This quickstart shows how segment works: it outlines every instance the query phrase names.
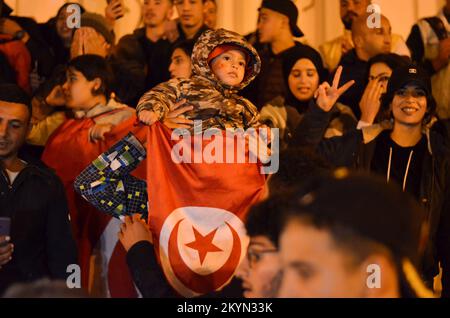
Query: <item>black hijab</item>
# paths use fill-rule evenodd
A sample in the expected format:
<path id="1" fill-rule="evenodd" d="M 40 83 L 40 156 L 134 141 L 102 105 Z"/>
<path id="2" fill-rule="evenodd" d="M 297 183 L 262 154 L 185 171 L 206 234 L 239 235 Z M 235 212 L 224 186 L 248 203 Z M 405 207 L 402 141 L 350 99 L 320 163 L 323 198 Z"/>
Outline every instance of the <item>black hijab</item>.
<path id="1" fill-rule="evenodd" d="M 286 97 L 286 104 L 294 107 L 300 112 L 298 113 L 303 113 L 306 109 L 308 107 L 309 101 L 298 101 L 292 93 L 289 88 L 288 78 L 293 67 L 294 67 L 298 60 L 303 59 L 307 59 L 311 61 L 315 67 L 318 73 L 319 77 L 319 84 L 326 80 L 328 75 L 328 71 L 324 68 L 322 59 L 319 53 L 314 49 L 306 45 L 302 45 L 297 47 L 289 52 L 290 53 L 283 58 L 283 74 L 286 85 L 288 89 L 288 93 Z"/>

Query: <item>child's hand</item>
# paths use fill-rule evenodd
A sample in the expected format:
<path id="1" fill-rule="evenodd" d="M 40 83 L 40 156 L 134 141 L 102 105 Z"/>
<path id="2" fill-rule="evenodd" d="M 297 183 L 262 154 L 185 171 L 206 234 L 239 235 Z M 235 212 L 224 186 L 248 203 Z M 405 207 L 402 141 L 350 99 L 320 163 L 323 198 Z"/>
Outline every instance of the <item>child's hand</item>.
<path id="1" fill-rule="evenodd" d="M 119 239 L 122 244 L 127 252 L 137 243 L 143 241 L 147 241 L 153 244 L 152 235 L 147 225 L 144 220 L 142 220 L 140 214 L 134 214 L 132 217 L 128 216 L 125 217 L 124 223 L 122 223 L 120 227 L 120 231 L 118 234 Z"/>
<path id="2" fill-rule="evenodd" d="M 89 141 L 94 143 L 98 141 L 99 140 L 105 140 L 105 134 L 110 132 L 114 126 L 115 125 L 109 124 L 96 124 L 90 129 L 89 136 Z"/>
<path id="3" fill-rule="evenodd" d="M 143 110 L 139 112 L 138 117 L 141 122 L 145 124 L 150 126 L 151 125 L 158 121 L 158 117 L 155 112 L 148 110 Z"/>

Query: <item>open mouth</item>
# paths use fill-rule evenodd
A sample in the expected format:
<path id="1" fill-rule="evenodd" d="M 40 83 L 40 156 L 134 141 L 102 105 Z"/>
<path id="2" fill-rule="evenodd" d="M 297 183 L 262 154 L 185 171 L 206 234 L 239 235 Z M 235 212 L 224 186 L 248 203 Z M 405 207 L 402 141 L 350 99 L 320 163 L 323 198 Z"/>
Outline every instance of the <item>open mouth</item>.
<path id="1" fill-rule="evenodd" d="M 237 74 L 232 72 L 227 74 L 230 75 L 228 76 L 235 78 L 237 78 Z"/>
<path id="2" fill-rule="evenodd" d="M 310 88 L 306 87 L 301 87 L 297 89 L 298 92 L 303 93 L 308 93 L 310 92 Z"/>
<path id="3" fill-rule="evenodd" d="M 415 107 L 407 106 L 408 107 L 403 107 L 401 108 L 402 112 L 406 113 L 404 114 L 412 115 L 419 111 L 419 109 Z"/>
<path id="4" fill-rule="evenodd" d="M 7 147 L 9 143 L 5 141 L 0 141 L 0 149 L 5 149 Z"/>

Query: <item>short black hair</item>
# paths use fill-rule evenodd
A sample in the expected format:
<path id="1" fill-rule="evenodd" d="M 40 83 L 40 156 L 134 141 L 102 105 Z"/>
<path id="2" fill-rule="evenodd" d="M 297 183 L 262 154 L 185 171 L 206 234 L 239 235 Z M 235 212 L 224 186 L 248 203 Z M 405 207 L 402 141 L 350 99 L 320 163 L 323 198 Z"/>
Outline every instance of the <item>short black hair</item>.
<path id="1" fill-rule="evenodd" d="M 171 56 L 176 49 L 181 49 L 187 56 L 191 57 L 195 43 L 195 41 L 191 40 L 181 40 L 176 42 L 175 42 L 172 48 L 171 54 Z"/>
<path id="2" fill-rule="evenodd" d="M 0 101 L 11 103 L 21 104 L 26 106 L 28 110 L 31 119 L 32 110 L 31 105 L 31 97 L 23 90 L 18 86 L 14 84 L 0 84 Z"/>
<path id="3" fill-rule="evenodd" d="M 79 56 L 73 59 L 69 62 L 68 67 L 70 69 L 72 68 L 80 72 L 85 76 L 88 81 L 92 81 L 96 78 L 101 79 L 102 84 L 98 90 L 91 93 L 94 95 L 104 95 L 108 100 L 113 90 L 114 79 L 114 75 L 111 67 L 103 57 L 96 55 L 90 54 Z"/>
<path id="4" fill-rule="evenodd" d="M 245 225 L 248 236 L 252 237 L 259 236 L 266 236 L 278 249 L 279 243 L 279 239 L 284 221 L 286 217 L 286 209 L 280 209 L 279 203 L 284 204 L 282 200 L 278 200 L 278 198 L 287 198 L 288 196 L 286 191 L 282 194 L 280 194 L 273 199 L 266 200 L 255 205 L 250 209 L 246 217 Z M 295 189 L 289 189 L 289 193 L 293 192 Z"/>
<path id="5" fill-rule="evenodd" d="M 385 54 L 379 54 L 369 59 L 368 64 L 368 74 L 370 70 L 370 69 L 374 64 L 381 63 L 385 64 L 392 70 L 394 70 L 399 67 L 403 67 L 408 65 L 411 64 L 411 59 L 407 56 L 403 56 L 393 53 L 389 53 Z"/>

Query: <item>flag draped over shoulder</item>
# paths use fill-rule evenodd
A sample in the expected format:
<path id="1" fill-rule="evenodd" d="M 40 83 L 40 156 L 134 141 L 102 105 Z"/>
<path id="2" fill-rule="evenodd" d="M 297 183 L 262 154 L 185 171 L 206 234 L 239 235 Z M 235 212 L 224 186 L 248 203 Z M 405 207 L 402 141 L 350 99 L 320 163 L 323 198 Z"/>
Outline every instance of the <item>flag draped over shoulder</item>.
<path id="1" fill-rule="evenodd" d="M 145 140 L 147 130 L 135 125 L 136 117 L 134 116 L 114 127 L 112 131 L 105 136 L 105 141 L 100 141 L 96 143 L 88 142 L 89 130 L 94 124 L 93 119 L 70 119 L 57 129 L 48 142 L 42 157 L 43 161 L 56 172 L 63 182 L 68 200 L 69 210 L 73 232 L 78 246 L 79 258 L 82 274 L 82 285 L 94 295 L 117 297 L 133 297 L 137 296 L 125 259 L 125 251 L 118 241 L 117 234 L 119 230 L 120 221 L 104 213 L 97 210 L 74 191 L 74 180 L 87 166 L 101 154 L 109 149 L 118 141 L 131 132 L 141 140 Z M 146 173 L 144 163 L 133 173 L 137 178 L 145 179 Z"/>
<path id="2" fill-rule="evenodd" d="M 155 250 L 168 281 L 181 296 L 190 297 L 218 290 L 229 282 L 246 253 L 248 242 L 243 223 L 249 207 L 261 199 L 265 186 L 266 176 L 260 173 L 260 164 L 254 163 L 217 163 L 206 163 L 207 158 L 200 162 L 188 163 L 180 161 L 180 155 L 185 158 L 191 155 L 198 158 L 223 151 L 223 159 L 232 149 L 236 150 L 235 143 L 230 143 L 223 130 L 220 134 L 223 139 L 214 139 L 217 147 L 213 151 L 212 140 L 202 140 L 201 135 L 176 141 L 171 139 L 171 130 L 158 123 L 150 126 L 147 141 L 147 177 L 149 201 L 149 224 L 154 236 Z M 249 159 L 249 153 L 245 152 L 245 158 Z"/>

